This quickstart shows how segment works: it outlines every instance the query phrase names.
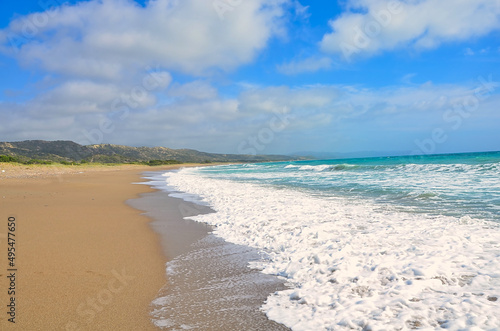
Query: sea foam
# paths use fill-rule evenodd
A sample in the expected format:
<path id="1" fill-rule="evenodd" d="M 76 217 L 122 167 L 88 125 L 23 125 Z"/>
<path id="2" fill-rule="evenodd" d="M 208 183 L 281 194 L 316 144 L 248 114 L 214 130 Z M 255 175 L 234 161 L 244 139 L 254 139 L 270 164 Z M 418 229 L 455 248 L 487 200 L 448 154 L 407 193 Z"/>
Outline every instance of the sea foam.
<path id="1" fill-rule="evenodd" d="M 270 318 L 295 330 L 403 330 L 409 329 L 492 330 L 500 329 L 500 230 L 498 224 L 474 219 L 402 212 L 364 200 L 355 201 L 343 198 L 313 196 L 303 192 L 287 188 L 276 189 L 270 186 L 208 178 L 198 174 L 196 169 L 185 169 L 165 174 L 167 183 L 180 191 L 197 195 L 217 212 L 191 218 L 215 226 L 215 234 L 231 242 L 259 249 L 266 259 L 251 266 L 265 273 L 286 278 L 290 288 L 270 295 L 262 308 Z"/>

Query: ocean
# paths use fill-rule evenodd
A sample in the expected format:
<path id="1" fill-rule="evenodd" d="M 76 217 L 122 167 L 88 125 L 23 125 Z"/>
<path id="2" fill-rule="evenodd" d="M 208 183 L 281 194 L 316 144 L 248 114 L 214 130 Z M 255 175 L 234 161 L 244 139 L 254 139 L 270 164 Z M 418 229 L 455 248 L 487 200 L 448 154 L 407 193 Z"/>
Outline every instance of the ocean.
<path id="1" fill-rule="evenodd" d="M 329 160 L 228 165 L 198 168 L 188 168 L 163 174 L 164 185 L 184 199 L 211 207 L 216 212 L 188 218 L 213 225 L 215 235 L 229 242 L 253 248 L 259 252 L 261 259 L 251 262 L 248 267 L 285 279 L 287 288 L 269 295 L 261 308 L 269 318 L 294 330 L 405 330 L 410 329 L 499 330 L 500 324 L 500 152 Z"/>

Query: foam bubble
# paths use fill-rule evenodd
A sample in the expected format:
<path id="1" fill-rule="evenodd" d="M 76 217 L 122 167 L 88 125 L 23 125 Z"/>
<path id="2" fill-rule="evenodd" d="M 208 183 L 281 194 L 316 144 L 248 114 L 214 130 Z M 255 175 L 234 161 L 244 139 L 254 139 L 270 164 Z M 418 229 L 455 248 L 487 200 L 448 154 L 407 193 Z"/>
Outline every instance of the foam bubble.
<path id="1" fill-rule="evenodd" d="M 331 165 L 325 164 L 323 165 L 308 165 L 300 166 L 299 169 L 302 170 L 308 170 L 319 171 L 323 171 L 328 169 L 332 166 Z"/>
<path id="2" fill-rule="evenodd" d="M 215 233 L 231 242 L 257 248 L 268 258 L 253 265 L 264 272 L 286 278 L 292 288 L 270 296 L 263 307 L 269 317 L 295 330 L 356 329 L 383 329 L 390 325 L 393 329 L 430 328 L 445 327 L 452 330 L 467 328 L 493 329 L 500 327 L 500 320 L 497 315 L 499 302 L 488 298 L 498 298 L 500 290 L 500 232 L 498 224 L 473 219 L 398 212 L 367 201 L 354 201 L 341 198 L 312 196 L 292 189 L 275 189 L 258 185 L 203 177 L 191 168 L 167 175 L 167 182 L 180 191 L 198 195 L 217 212 L 192 218 L 216 226 Z"/>

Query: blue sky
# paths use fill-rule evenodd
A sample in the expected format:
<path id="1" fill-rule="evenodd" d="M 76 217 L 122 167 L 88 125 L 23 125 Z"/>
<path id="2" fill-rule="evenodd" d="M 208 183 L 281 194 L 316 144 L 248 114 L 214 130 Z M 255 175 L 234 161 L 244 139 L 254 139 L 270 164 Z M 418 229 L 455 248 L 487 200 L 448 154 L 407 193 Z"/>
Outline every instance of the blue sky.
<path id="1" fill-rule="evenodd" d="M 346 0 L 342 1 L 252 0 L 167 0 L 145 1 L 119 0 L 83 1 L 42 0 L 2 3 L 0 14 L 0 117 L 0 141 L 14 141 L 30 139 L 71 140 L 84 144 L 108 143 L 138 146 L 162 146 L 225 153 L 292 153 L 302 151 L 333 152 L 373 151 L 418 154 L 500 150 L 500 2 L 496 0 Z"/>

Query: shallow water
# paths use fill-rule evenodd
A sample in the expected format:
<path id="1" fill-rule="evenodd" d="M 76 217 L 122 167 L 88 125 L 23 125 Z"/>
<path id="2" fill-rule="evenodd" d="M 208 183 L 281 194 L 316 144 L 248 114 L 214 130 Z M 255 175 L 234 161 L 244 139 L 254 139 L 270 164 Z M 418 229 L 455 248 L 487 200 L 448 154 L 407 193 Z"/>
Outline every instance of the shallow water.
<path id="1" fill-rule="evenodd" d="M 167 283 L 152 303 L 151 308 L 152 322 L 161 329 L 170 330 L 289 330 L 282 325 L 268 319 L 260 308 L 268 296 L 276 291 L 285 290 L 284 281 L 274 276 L 263 274 L 257 270 L 248 268 L 250 262 L 260 261 L 262 257 L 256 249 L 227 242 L 211 233 L 214 227 L 184 218 L 214 212 L 208 207 L 168 195 L 184 196 L 164 185 L 164 177 L 159 173 L 152 172 L 146 174 L 149 184 L 161 191 L 143 194 L 141 198 L 127 201 L 132 207 L 145 211 L 146 215 L 152 218 L 151 227 L 160 235 L 164 253 L 168 260 L 166 265 Z"/>
<path id="2" fill-rule="evenodd" d="M 263 307 L 268 317 L 295 330 L 402 330 L 415 328 L 461 330 L 500 330 L 500 224 L 499 219 L 500 173 L 500 153 L 482 153 L 472 155 L 436 156 L 417 159 L 405 158 L 302 162 L 237 165 L 183 170 L 165 175 L 166 184 L 186 193 L 184 197 L 210 205 L 216 213 L 195 216 L 191 219 L 214 226 L 214 234 L 230 242 L 254 248 L 267 257 L 252 264 L 264 273 L 285 278 L 291 288 L 270 295 Z"/>
<path id="3" fill-rule="evenodd" d="M 156 325 L 171 330 L 277 330 L 289 330 L 284 326 L 269 320 L 263 312 L 258 309 L 263 303 L 269 294 L 285 289 L 283 282 L 272 276 L 262 274 L 255 270 L 248 268 L 248 262 L 259 260 L 260 256 L 255 249 L 244 246 L 231 244 L 213 235 L 209 235 L 193 245 L 192 250 L 167 263 L 168 285 L 161 292 L 158 298 L 153 301 L 153 310 L 152 315 Z"/>

